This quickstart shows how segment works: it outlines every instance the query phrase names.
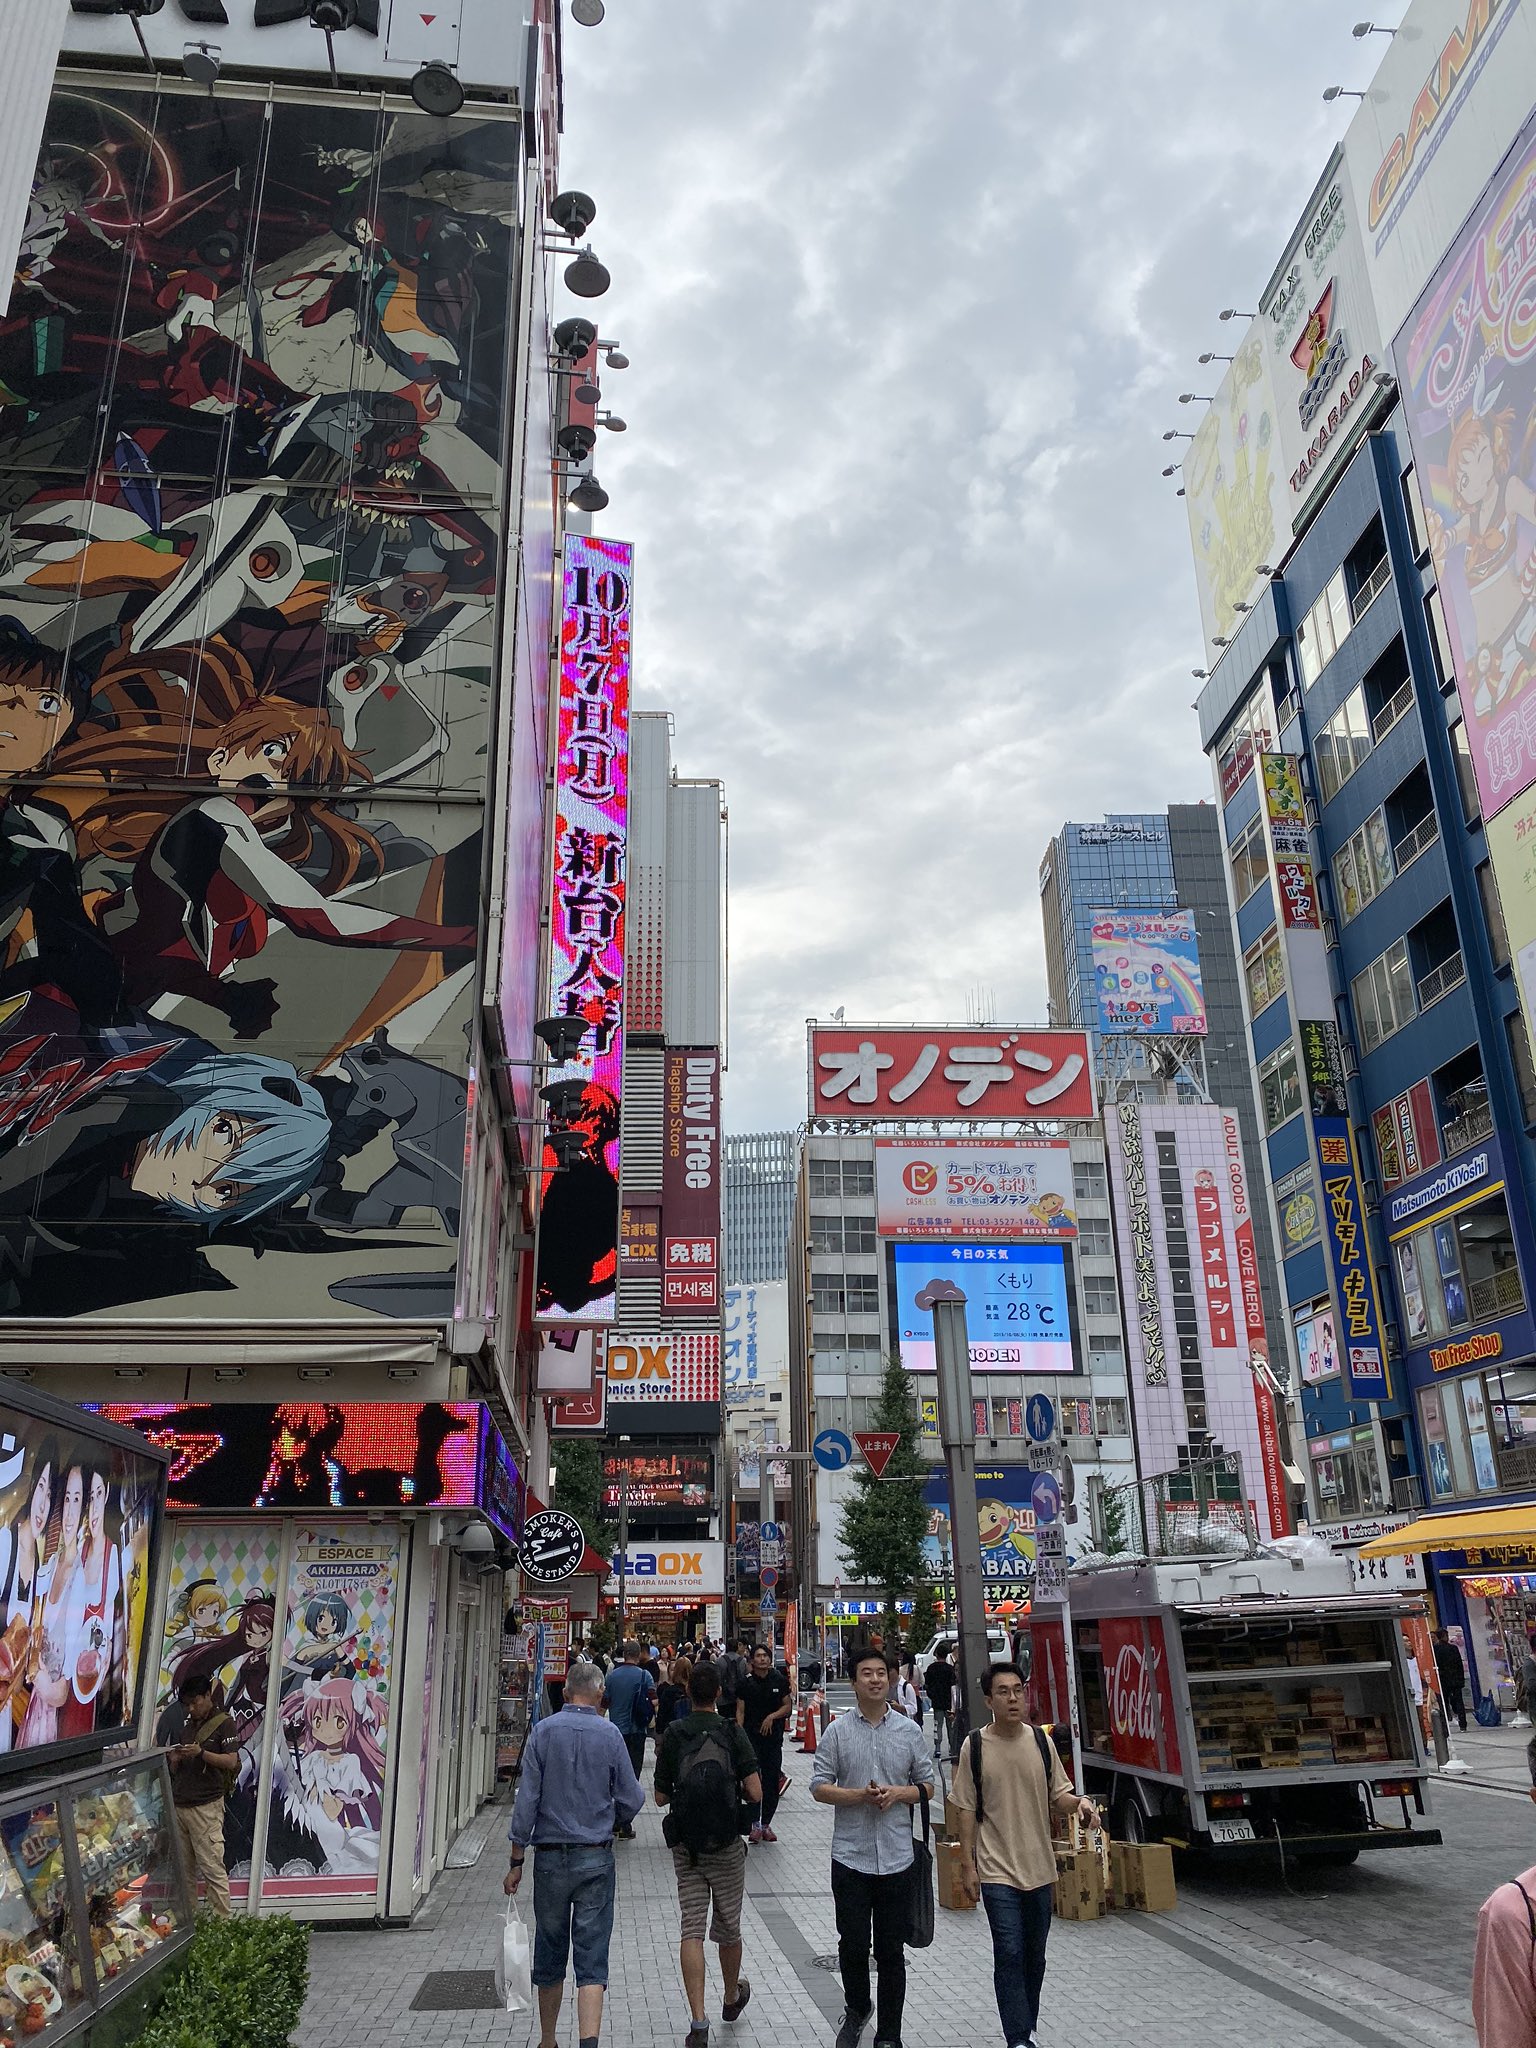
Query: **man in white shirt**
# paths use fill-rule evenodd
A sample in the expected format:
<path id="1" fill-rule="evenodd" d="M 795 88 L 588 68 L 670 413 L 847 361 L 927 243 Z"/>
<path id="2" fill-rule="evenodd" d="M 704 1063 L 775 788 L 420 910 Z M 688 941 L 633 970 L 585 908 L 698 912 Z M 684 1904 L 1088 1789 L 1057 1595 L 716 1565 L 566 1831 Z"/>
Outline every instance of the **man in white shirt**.
<path id="1" fill-rule="evenodd" d="M 991 1711 L 990 1725 L 963 1742 L 945 1807 L 956 1810 L 962 1855 L 960 1881 L 968 1896 L 985 1905 L 993 1942 L 995 1991 L 1006 2048 L 1034 2048 L 1052 1907 L 1055 1866 L 1050 1815 L 1077 1810 L 1086 1823 L 1098 1820 L 1096 1806 L 1075 1792 L 1047 1735 L 1026 1721 L 1026 1685 L 1021 1669 L 1012 1664 L 991 1667 L 981 1682 Z"/>
<path id="2" fill-rule="evenodd" d="M 836 1717 L 820 1740 L 812 1768 L 812 1799 L 835 1808 L 831 1878 L 839 1941 L 839 1963 L 846 2010 L 836 2037 L 836 2048 L 856 2048 L 872 2012 L 870 1973 L 871 1943 L 879 1976 L 875 2048 L 900 2048 L 906 1977 L 904 1944 L 913 1879 L 912 1809 L 934 1781 L 933 1766 L 917 1724 L 890 1705 L 891 1669 L 881 1648 L 865 1648 L 852 1660 L 856 1710 Z"/>

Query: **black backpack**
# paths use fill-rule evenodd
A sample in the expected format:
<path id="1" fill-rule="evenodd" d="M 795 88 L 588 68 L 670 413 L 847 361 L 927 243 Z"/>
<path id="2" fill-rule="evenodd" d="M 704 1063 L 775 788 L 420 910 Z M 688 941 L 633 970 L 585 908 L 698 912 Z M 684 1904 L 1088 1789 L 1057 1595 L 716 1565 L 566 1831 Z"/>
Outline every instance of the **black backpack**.
<path id="1" fill-rule="evenodd" d="M 970 1770 L 975 1796 L 975 1824 L 979 1831 L 985 1817 L 981 1758 L 981 1738 L 978 1730 L 968 1740 Z M 1052 1774 L 1053 1751 L 1048 1735 L 1037 1725 L 1031 1725 L 1045 1777 L 1048 1807 Z"/>
<path id="2" fill-rule="evenodd" d="M 669 1846 L 688 1849 L 691 1860 L 727 1847 L 738 1835 L 739 1784 L 729 1725 L 715 1715 L 718 1724 L 692 1734 L 683 1751 L 663 1828 L 664 1839 Z"/>

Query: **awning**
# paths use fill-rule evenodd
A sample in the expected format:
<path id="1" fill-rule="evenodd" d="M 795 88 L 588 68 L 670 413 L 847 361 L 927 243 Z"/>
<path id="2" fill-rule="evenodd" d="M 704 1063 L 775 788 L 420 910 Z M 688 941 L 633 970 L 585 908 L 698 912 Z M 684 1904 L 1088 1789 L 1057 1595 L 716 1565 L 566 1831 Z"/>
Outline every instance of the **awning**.
<path id="1" fill-rule="evenodd" d="M 1432 1551 L 1511 1545 L 1536 1546 L 1536 1503 L 1426 1516 L 1363 1544 L 1358 1555 L 1365 1557 L 1419 1554 Z"/>

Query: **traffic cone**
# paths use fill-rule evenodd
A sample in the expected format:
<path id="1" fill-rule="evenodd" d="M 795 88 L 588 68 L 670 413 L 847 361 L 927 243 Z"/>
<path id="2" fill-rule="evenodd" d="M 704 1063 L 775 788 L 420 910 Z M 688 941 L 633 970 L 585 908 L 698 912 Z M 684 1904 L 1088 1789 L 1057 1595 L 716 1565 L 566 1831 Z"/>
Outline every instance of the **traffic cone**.
<path id="1" fill-rule="evenodd" d="M 806 1747 L 811 1718 L 811 1707 L 808 1700 L 801 1705 L 795 1738 L 797 1746 L 803 1751 Z"/>

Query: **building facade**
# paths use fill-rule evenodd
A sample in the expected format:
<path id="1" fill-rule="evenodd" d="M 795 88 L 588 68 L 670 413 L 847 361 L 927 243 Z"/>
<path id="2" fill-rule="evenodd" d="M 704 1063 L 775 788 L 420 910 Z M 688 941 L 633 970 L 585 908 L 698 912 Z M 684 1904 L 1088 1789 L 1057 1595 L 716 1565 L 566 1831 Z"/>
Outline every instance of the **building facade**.
<path id="1" fill-rule="evenodd" d="M 796 1133 L 787 1131 L 726 1134 L 726 1278 L 732 1286 L 784 1280 L 787 1269 L 788 1245 L 793 1212 L 796 1163 Z"/>

